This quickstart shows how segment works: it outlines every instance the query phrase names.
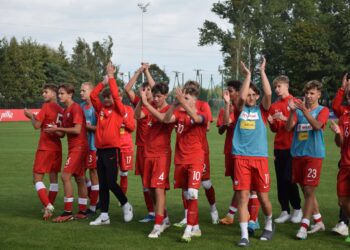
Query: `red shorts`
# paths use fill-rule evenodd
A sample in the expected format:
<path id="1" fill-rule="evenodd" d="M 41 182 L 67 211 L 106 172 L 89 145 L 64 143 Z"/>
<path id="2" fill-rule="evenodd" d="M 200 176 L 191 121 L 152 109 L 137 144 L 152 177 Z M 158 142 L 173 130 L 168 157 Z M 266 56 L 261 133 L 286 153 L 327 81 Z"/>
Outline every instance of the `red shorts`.
<path id="1" fill-rule="evenodd" d="M 230 154 L 225 154 L 225 176 L 229 176 L 233 178 L 234 176 L 234 159 L 232 155 L 232 154 L 228 153 Z"/>
<path id="2" fill-rule="evenodd" d="M 133 160 L 134 156 L 133 155 L 133 151 L 128 151 L 130 152 L 120 152 L 119 156 L 119 160 L 120 170 L 124 172 L 133 169 Z"/>
<path id="3" fill-rule="evenodd" d="M 264 158 L 244 157 L 245 158 L 238 157 L 234 157 L 234 182 L 233 184 L 234 190 L 253 190 L 259 192 L 268 192 L 270 189 L 270 176 L 268 166 L 268 159 Z"/>
<path id="4" fill-rule="evenodd" d="M 210 179 L 210 163 L 209 154 L 205 154 L 204 159 L 204 163 L 202 175 L 201 181 L 208 180 Z"/>
<path id="5" fill-rule="evenodd" d="M 62 159 L 62 152 L 60 151 L 37 150 L 36 152 L 35 159 L 33 167 L 33 172 L 36 173 L 42 174 L 47 173 L 57 173 L 61 171 Z"/>
<path id="6" fill-rule="evenodd" d="M 143 179 L 143 186 L 146 188 L 159 188 L 168 189 L 170 188 L 169 181 L 169 174 L 171 162 L 171 156 L 159 156 L 161 157 L 149 158 L 145 158 L 144 163 L 144 171 L 142 179 Z"/>
<path id="7" fill-rule="evenodd" d="M 201 162 L 200 164 L 196 163 L 197 164 L 189 164 L 185 165 L 175 164 L 174 183 L 174 188 L 180 188 L 185 189 L 192 188 L 199 189 L 200 187 L 201 180 L 203 169 L 203 165 Z"/>
<path id="8" fill-rule="evenodd" d="M 144 167 L 144 147 L 142 146 L 137 146 L 136 158 L 135 171 L 135 175 L 143 175 Z"/>
<path id="9" fill-rule="evenodd" d="M 294 183 L 298 183 L 302 186 L 318 186 L 319 182 L 320 182 L 320 178 L 322 166 L 322 158 L 300 157 L 296 157 L 292 159 L 292 182 Z"/>
<path id="10" fill-rule="evenodd" d="M 85 170 L 86 156 L 87 152 L 85 151 L 70 151 L 72 152 L 68 152 L 68 155 L 67 160 L 64 167 L 63 172 L 67 173 L 71 173 L 72 175 L 79 176 L 84 176 L 85 174 Z"/>
<path id="11" fill-rule="evenodd" d="M 89 151 L 86 158 L 86 164 L 85 162 L 86 169 L 96 169 L 97 165 L 96 164 L 96 151 L 92 150 L 89 150 Z"/>
<path id="12" fill-rule="evenodd" d="M 337 177 L 337 193 L 338 197 L 349 197 L 350 195 L 350 167 L 341 167 L 339 170 Z"/>

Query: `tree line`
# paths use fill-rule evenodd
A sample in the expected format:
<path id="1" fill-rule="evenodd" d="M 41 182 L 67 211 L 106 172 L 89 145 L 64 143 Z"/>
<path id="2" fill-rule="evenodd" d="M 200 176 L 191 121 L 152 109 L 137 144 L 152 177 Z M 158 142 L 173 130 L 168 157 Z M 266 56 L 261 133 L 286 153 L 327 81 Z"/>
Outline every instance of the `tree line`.
<path id="1" fill-rule="evenodd" d="M 206 19 L 199 31 L 200 35 L 199 46 L 205 46 L 217 44 L 221 47 L 224 63 L 223 72 L 227 78 L 240 79 L 239 60 L 244 60 L 253 72 L 260 61 L 260 55 L 265 55 L 268 61 L 267 74 L 272 78 L 281 74 L 286 74 L 291 79 L 291 92 L 299 96 L 306 81 L 313 79 L 317 79 L 323 82 L 325 87 L 324 95 L 333 97 L 340 84 L 342 76 L 346 71 L 350 71 L 350 0 L 345 0 L 243 0 L 224 0 L 213 4 L 211 11 L 230 25 L 224 28 L 218 24 Z M 252 80 L 259 81 L 256 77 Z"/>
<path id="2" fill-rule="evenodd" d="M 101 42 L 97 40 L 90 45 L 82 38 L 78 38 L 72 50 L 72 55 L 68 56 L 62 42 L 57 49 L 41 44 L 32 39 L 23 39 L 19 43 L 15 37 L 8 39 L 4 37 L 0 41 L 0 108 L 19 108 L 28 107 L 32 108 L 40 106 L 41 99 L 41 89 L 44 83 L 72 83 L 78 91 L 81 83 L 89 81 L 95 83 L 101 81 L 105 72 L 105 66 L 112 56 L 113 39 L 109 36 Z M 151 64 L 150 71 L 156 81 L 169 82 L 168 76 L 155 64 Z M 116 76 L 122 88 L 124 83 L 117 71 Z M 136 86 L 142 82 L 140 78 Z"/>

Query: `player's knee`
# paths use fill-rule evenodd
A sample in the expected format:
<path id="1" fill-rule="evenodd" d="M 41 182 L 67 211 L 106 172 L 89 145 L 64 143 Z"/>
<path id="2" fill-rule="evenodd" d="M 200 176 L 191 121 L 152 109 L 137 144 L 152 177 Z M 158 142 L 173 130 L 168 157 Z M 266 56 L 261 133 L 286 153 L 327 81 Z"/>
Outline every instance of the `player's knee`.
<path id="1" fill-rule="evenodd" d="M 190 200 L 194 200 L 198 199 L 198 190 L 193 188 L 189 188 L 187 192 L 188 192 L 188 199 Z"/>
<path id="2" fill-rule="evenodd" d="M 211 180 L 205 180 L 201 182 L 202 187 L 206 190 L 209 190 L 212 186 Z"/>
<path id="3" fill-rule="evenodd" d="M 128 176 L 128 171 L 120 171 L 120 176 Z"/>

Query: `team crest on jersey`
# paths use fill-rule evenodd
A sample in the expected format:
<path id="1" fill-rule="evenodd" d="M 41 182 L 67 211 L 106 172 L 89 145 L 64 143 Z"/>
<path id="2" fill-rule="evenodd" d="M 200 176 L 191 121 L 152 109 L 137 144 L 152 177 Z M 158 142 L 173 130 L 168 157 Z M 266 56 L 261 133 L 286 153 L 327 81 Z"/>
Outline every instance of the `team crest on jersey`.
<path id="1" fill-rule="evenodd" d="M 244 111 L 243 110 L 240 116 L 243 120 L 259 120 L 259 117 L 258 112 L 254 112 L 248 113 Z"/>

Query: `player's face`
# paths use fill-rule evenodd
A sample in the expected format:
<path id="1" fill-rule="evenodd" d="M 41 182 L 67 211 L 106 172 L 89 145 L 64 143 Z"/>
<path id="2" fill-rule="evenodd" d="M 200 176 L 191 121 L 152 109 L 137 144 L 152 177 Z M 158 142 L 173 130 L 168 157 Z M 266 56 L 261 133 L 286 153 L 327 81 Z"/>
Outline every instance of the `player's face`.
<path id="1" fill-rule="evenodd" d="M 103 96 L 103 102 L 104 106 L 109 107 L 113 105 L 114 103 L 112 96 L 113 95 L 106 95 L 108 96 Z"/>
<path id="2" fill-rule="evenodd" d="M 68 94 L 64 88 L 60 88 L 58 92 L 58 96 L 61 103 L 66 103 L 72 99 L 72 94 Z"/>
<path id="3" fill-rule="evenodd" d="M 318 101 L 321 96 L 321 92 L 315 88 L 308 90 L 305 92 L 305 100 L 306 104 L 310 106 L 315 104 L 319 102 Z"/>
<path id="4" fill-rule="evenodd" d="M 162 107 L 167 97 L 167 95 L 164 95 L 158 92 L 158 93 L 153 94 L 153 101 L 155 104 L 157 108 Z"/>
<path id="5" fill-rule="evenodd" d="M 153 94 L 152 96 L 151 88 L 148 86 L 144 88 L 146 92 L 145 91 L 147 99 L 149 101 L 153 99 Z"/>
<path id="6" fill-rule="evenodd" d="M 250 106 L 255 106 L 257 102 L 258 98 L 259 100 L 259 95 L 256 93 L 255 92 L 253 89 L 249 88 L 248 95 L 246 101 L 246 105 L 252 107 Z"/>
<path id="7" fill-rule="evenodd" d="M 43 89 L 42 94 L 43 98 L 45 102 L 49 102 L 56 99 L 56 93 L 50 89 L 46 88 L 48 89 Z"/>
<path id="8" fill-rule="evenodd" d="M 196 104 L 197 99 L 196 97 L 191 95 L 187 93 L 185 94 L 184 95 L 185 100 L 190 107 L 195 107 L 195 102 Z"/>
<path id="9" fill-rule="evenodd" d="M 276 95 L 280 97 L 283 96 L 287 95 L 289 93 L 288 90 L 288 84 L 281 82 L 277 82 L 275 86 L 275 91 Z"/>
<path id="10" fill-rule="evenodd" d="M 80 93 L 81 99 L 85 101 L 89 99 L 90 94 L 92 90 L 91 90 L 90 86 L 86 85 L 87 84 L 82 84 L 80 89 Z"/>
<path id="11" fill-rule="evenodd" d="M 228 87 L 227 89 L 229 93 L 230 97 L 231 102 L 232 101 L 235 101 L 239 96 L 239 92 L 237 91 L 232 87 Z"/>

